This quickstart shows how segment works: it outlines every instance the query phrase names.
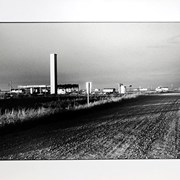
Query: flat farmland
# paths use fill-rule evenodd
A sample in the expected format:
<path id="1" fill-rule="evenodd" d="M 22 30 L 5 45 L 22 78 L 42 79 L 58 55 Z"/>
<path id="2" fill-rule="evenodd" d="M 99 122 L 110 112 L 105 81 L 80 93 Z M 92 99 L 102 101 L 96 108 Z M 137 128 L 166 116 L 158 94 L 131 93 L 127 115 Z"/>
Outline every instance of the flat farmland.
<path id="1" fill-rule="evenodd" d="M 58 119 L 52 123 L 40 124 L 34 127 L 16 132 L 7 133 L 0 136 L 0 159 L 4 160 L 11 159 L 77 159 L 180 159 L 180 94 L 163 94 L 161 95 L 153 95 L 141 96 L 135 99 L 117 103 L 92 110 L 88 110 L 84 113 L 78 114 L 78 113 L 68 117 L 59 115 L 54 118 Z"/>

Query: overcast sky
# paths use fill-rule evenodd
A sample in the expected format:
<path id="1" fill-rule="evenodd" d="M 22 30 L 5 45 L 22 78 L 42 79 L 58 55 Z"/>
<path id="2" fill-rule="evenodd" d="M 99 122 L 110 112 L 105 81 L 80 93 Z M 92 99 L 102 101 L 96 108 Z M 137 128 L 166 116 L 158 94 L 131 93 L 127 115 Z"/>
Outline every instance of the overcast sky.
<path id="1" fill-rule="evenodd" d="M 117 83 L 122 83 L 126 85 L 132 84 L 135 87 L 155 87 L 160 85 L 165 86 L 169 86 L 180 87 L 180 33 L 180 23 L 54 23 L 40 23 L 0 23 L 0 89 L 8 89 L 8 84 L 11 80 L 15 88 L 18 85 L 43 84 L 49 84 L 49 57 L 50 53 L 58 53 L 58 83 L 79 83 L 83 89 L 86 81 L 93 81 L 93 88 L 113 87 L 117 87 Z"/>

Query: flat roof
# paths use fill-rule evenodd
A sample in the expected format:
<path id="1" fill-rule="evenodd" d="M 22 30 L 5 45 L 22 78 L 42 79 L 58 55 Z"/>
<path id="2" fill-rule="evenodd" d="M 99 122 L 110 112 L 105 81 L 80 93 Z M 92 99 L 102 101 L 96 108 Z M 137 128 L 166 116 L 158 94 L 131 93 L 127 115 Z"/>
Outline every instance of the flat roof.
<path id="1" fill-rule="evenodd" d="M 18 88 L 40 88 L 45 87 L 43 88 L 50 87 L 49 85 L 19 85 Z"/>

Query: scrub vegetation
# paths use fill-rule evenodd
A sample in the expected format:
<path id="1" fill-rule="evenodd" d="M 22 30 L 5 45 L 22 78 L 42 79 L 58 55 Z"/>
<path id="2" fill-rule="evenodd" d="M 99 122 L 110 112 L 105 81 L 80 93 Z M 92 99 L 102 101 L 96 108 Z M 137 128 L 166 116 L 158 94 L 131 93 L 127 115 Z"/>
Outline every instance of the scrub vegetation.
<path id="1" fill-rule="evenodd" d="M 118 97 L 107 96 L 100 99 L 100 97 L 92 97 L 90 102 L 88 106 L 86 103 L 86 98 L 84 97 L 76 98 L 78 97 L 68 97 L 60 98 L 56 97 L 52 98 L 39 98 L 21 99 L 3 100 L 4 104 L 1 101 L 1 106 L 0 127 L 10 124 L 23 123 L 21 122 L 32 120 L 36 120 L 40 118 L 43 119 L 43 117 L 49 116 L 60 113 L 71 111 L 81 110 L 109 103 L 116 102 L 127 99 L 129 99 L 137 97 L 137 95 L 126 95 L 128 96 Z M 10 106 L 7 105 L 10 104 Z"/>

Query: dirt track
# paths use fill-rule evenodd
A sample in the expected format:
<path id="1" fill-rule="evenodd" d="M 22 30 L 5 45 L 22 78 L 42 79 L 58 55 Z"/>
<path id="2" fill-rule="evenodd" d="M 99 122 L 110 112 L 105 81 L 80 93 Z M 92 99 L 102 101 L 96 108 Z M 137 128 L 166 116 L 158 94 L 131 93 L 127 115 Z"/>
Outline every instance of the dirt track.
<path id="1" fill-rule="evenodd" d="M 35 127 L 28 130 L 1 136 L 0 143 L 0 159 L 147 159 L 159 158 L 168 159 L 180 158 L 180 95 L 164 95 L 162 96 L 150 96 L 144 97 L 136 101 L 122 105 L 120 104 L 114 107 L 102 110 L 94 113 L 72 118 L 72 121 L 79 118 L 79 121 L 85 122 L 69 127 L 63 127 L 57 122 Z M 61 118 L 60 121 L 64 121 Z"/>

